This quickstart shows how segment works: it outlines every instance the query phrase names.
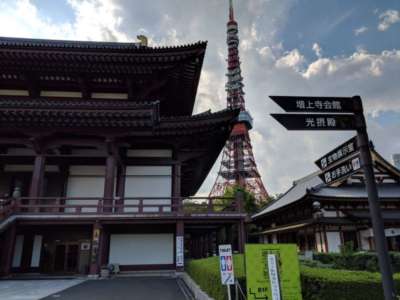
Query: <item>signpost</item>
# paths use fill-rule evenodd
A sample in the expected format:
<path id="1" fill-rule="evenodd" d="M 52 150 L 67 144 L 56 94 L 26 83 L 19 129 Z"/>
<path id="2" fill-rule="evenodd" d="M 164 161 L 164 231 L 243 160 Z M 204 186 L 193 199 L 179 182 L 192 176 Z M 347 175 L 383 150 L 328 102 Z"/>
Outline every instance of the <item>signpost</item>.
<path id="1" fill-rule="evenodd" d="M 316 164 L 324 171 L 321 177 L 324 182 L 328 184 L 341 180 L 349 176 L 361 168 L 363 168 L 364 172 L 376 248 L 377 252 L 382 279 L 385 300 L 392 300 L 396 299 L 392 271 L 388 251 L 376 184 L 374 174 L 369 142 L 363 110 L 362 101 L 359 96 L 349 97 L 309 97 L 287 96 L 270 96 L 271 99 L 288 112 L 297 112 L 302 114 L 270 114 L 288 130 L 357 130 L 357 137 L 339 146 L 317 161 Z M 347 147 L 348 152 L 346 156 L 343 155 L 344 148 Z M 352 157 L 346 161 L 340 162 L 340 160 L 352 156 Z M 343 158 L 337 157 L 341 151 Z M 355 155 L 358 149 L 360 154 Z M 353 147 L 350 152 L 349 145 Z"/>
<path id="2" fill-rule="evenodd" d="M 234 274 L 233 263 L 233 259 L 231 245 L 227 244 L 228 245 L 219 245 L 219 255 L 220 263 L 221 281 L 223 285 L 227 285 L 228 299 L 231 300 L 231 296 L 230 285 L 233 285 L 235 281 Z"/>
<path id="3" fill-rule="evenodd" d="M 271 114 L 271 116 L 284 126 L 287 130 L 352 130 L 356 129 L 355 121 L 353 115 L 347 114 L 328 114 L 324 115 L 320 114 Z"/>
<path id="4" fill-rule="evenodd" d="M 353 101 L 349 101 L 350 97 L 314 97 L 292 96 L 270 96 L 270 98 L 287 112 L 313 112 L 318 113 L 322 112 L 333 113 L 337 112 L 340 113 L 353 113 L 355 109 Z"/>

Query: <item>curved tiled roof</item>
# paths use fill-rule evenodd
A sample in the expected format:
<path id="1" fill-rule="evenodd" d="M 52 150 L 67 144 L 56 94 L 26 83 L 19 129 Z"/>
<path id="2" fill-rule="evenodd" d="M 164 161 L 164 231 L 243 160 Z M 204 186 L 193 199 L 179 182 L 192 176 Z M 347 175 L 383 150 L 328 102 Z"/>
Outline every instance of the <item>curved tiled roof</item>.
<path id="1" fill-rule="evenodd" d="M 131 53 L 133 52 L 138 53 L 148 53 L 152 52 L 155 53 L 185 50 L 206 46 L 207 42 L 205 41 L 199 41 L 195 43 L 177 46 L 168 46 L 154 47 L 144 46 L 136 42 L 117 42 L 95 41 L 84 41 L 64 40 L 42 39 L 21 38 L 7 37 L 0 37 L 0 48 L 4 47 L 18 49 L 49 49 L 53 50 L 58 49 L 63 49 L 85 51 L 85 50 L 96 51 L 111 51 Z"/>

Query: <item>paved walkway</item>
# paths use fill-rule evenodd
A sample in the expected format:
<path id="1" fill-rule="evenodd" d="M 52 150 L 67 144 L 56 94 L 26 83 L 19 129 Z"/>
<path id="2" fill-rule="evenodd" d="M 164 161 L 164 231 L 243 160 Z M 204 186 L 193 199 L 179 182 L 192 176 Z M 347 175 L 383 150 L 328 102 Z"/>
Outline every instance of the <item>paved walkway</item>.
<path id="1" fill-rule="evenodd" d="M 56 279 L 52 280 L 0 280 L 0 300 L 37 300 L 47 296 L 58 292 L 76 285 L 81 283 L 85 281 L 84 279 Z"/>
<path id="2" fill-rule="evenodd" d="M 179 286 L 175 278 L 163 277 L 122 277 L 105 280 L 89 280 L 58 293 L 54 294 L 43 299 L 44 300 L 101 300 L 171 300 L 184 300 L 186 299 Z"/>

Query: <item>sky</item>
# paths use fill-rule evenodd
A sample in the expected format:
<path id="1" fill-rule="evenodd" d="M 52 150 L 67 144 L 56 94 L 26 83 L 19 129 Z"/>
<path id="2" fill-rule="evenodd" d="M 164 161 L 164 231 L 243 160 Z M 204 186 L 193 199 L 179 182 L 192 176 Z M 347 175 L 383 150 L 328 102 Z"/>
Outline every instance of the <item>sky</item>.
<path id="1" fill-rule="evenodd" d="M 244 79 L 246 106 L 254 118 L 254 127 L 250 133 L 257 164 L 265 186 L 272 196 L 287 191 L 294 181 L 318 169 L 313 162 L 318 158 L 352 136 L 354 132 L 288 132 L 270 117 L 270 113 L 283 112 L 280 108 L 269 99 L 267 95 L 346 96 L 361 95 L 366 112 L 369 135 L 377 150 L 388 160 L 392 162 L 392 154 L 400 152 L 400 0 L 333 0 L 329 1 L 313 0 L 234 0 L 235 16 L 239 24 L 241 66 Z M 226 24 L 228 16 L 228 0 L 43 0 L 0 0 L 0 36 L 59 39 L 110 41 L 136 41 L 136 35 L 143 34 L 148 37 L 150 46 L 164 46 L 185 44 L 208 40 L 208 46 L 195 105 L 195 114 L 207 110 L 217 111 L 226 107 L 225 79 L 226 67 Z M 218 160 L 200 190 L 198 195 L 207 195 L 217 175 L 219 164 Z"/>

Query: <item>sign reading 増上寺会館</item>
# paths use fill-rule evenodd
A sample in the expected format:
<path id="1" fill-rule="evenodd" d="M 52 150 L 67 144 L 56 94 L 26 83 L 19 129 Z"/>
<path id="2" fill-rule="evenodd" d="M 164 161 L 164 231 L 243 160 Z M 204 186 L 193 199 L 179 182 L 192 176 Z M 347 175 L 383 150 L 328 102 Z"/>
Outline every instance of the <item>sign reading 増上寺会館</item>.
<path id="1" fill-rule="evenodd" d="M 299 264 L 297 252 L 297 246 L 294 244 L 246 244 L 245 249 L 246 281 L 247 281 L 247 300 L 254 300 L 265 299 L 272 300 L 302 300 Z"/>

